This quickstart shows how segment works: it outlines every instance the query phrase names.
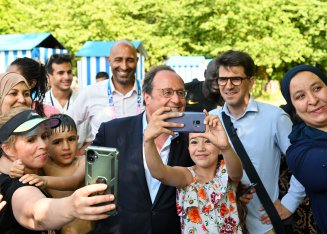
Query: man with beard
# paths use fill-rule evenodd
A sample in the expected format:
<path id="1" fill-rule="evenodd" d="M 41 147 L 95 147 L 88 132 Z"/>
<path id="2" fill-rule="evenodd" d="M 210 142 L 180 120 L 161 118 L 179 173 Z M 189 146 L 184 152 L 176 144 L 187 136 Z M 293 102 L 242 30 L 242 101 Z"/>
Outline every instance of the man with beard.
<path id="1" fill-rule="evenodd" d="M 185 110 L 185 94 L 184 83 L 180 76 L 168 66 L 164 65 L 154 67 L 146 74 L 142 88 L 145 107 L 145 112 L 138 115 L 122 118 L 118 118 L 101 124 L 95 139 L 92 145 L 117 148 L 119 152 L 119 173 L 118 198 L 118 215 L 110 217 L 100 222 L 96 222 L 95 229 L 92 233 L 101 234 L 117 233 L 124 234 L 134 233 L 137 234 L 148 234 L 153 233 L 157 234 L 172 233 L 177 234 L 181 232 L 180 222 L 176 209 L 176 188 L 162 184 L 160 181 L 152 177 L 148 168 L 144 157 L 143 142 L 143 134 L 148 124 L 154 125 L 160 128 L 181 127 L 181 124 L 166 122 L 165 119 L 180 116 L 177 112 Z M 193 165 L 188 152 L 188 143 L 184 135 L 180 133 L 172 136 L 172 132 L 166 129 L 165 133 L 158 135 L 155 140 L 155 144 L 159 154 L 165 164 L 172 166 L 189 166 Z"/>
<path id="2" fill-rule="evenodd" d="M 186 111 L 192 111 L 201 112 L 205 109 L 209 111 L 217 108 L 217 106 L 222 106 L 224 103 L 219 91 L 219 87 L 217 81 L 218 73 L 218 69 L 215 64 L 215 59 L 212 59 L 208 64 L 206 69 L 204 73 L 205 81 L 200 81 L 197 79 L 195 79 L 191 82 L 185 84 L 185 88 L 187 92 L 186 101 Z"/>
<path id="3" fill-rule="evenodd" d="M 127 40 L 120 40 L 112 46 L 108 60 L 112 71 L 112 77 L 105 81 L 89 86 L 80 93 L 73 106 L 68 112 L 68 113 L 75 121 L 77 125 L 89 120 L 93 139 L 102 123 L 117 118 L 134 115 L 142 112 L 142 99 L 141 86 L 135 77 L 135 73 L 138 60 L 135 47 Z"/>

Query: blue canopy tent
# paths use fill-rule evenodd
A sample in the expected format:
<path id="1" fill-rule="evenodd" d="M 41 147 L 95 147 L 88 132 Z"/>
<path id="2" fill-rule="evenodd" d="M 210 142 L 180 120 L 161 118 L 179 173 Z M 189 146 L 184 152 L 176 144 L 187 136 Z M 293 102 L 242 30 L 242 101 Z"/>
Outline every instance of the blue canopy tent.
<path id="1" fill-rule="evenodd" d="M 108 73 L 111 78 L 111 73 L 110 66 L 108 62 L 108 55 L 109 57 L 111 47 L 114 45 L 115 41 L 87 41 L 82 47 L 75 55 L 77 57 L 81 57 L 81 60 L 77 62 L 78 79 L 79 88 L 82 88 L 88 85 L 95 83 L 96 81 L 95 77 L 98 72 L 103 71 Z M 144 66 L 144 60 L 147 54 L 141 42 L 139 41 L 132 41 L 132 43 L 136 49 L 138 58 L 139 59 L 136 72 L 136 77 L 138 80 L 142 80 L 144 76 L 145 71 Z"/>
<path id="2" fill-rule="evenodd" d="M 190 82 L 194 79 L 196 78 L 200 80 L 204 80 L 204 72 L 208 63 L 211 60 L 206 60 L 204 56 L 172 56 L 171 55 L 165 63 L 165 64 L 173 68 L 176 72 L 178 74 L 181 76 L 185 83 Z"/>
<path id="3" fill-rule="evenodd" d="M 8 34 L 0 35 L 0 73 L 5 72 L 9 64 L 17 58 L 26 57 L 31 58 L 35 58 L 39 60 L 44 64 L 52 54 L 59 54 L 68 53 L 68 50 L 64 48 L 62 44 L 58 42 L 59 41 L 50 34 L 52 33 L 38 33 L 34 34 Z"/>

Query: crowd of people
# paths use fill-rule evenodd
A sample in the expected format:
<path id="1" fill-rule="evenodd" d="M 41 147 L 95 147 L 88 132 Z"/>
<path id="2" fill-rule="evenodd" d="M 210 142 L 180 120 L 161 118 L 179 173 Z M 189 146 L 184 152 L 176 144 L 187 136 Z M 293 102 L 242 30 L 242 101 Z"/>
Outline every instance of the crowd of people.
<path id="1" fill-rule="evenodd" d="M 284 225 L 289 220 L 295 224 L 293 215 L 306 196 L 311 200 L 314 223 L 301 223 L 310 227 L 312 233 L 327 233 L 326 189 L 327 151 L 327 79 L 323 71 L 311 65 L 299 65 L 289 70 L 283 78 L 281 89 L 287 104 L 287 114 L 282 108 L 256 101 L 250 94 L 255 81 L 255 62 L 246 52 L 230 50 L 215 57 L 208 65 L 204 75 L 205 81 L 194 80 L 186 84 L 173 69 L 165 65 L 154 66 L 146 74 L 142 82 L 137 80 L 135 75 L 138 59 L 134 46 L 128 40 L 119 40 L 112 47 L 108 59 L 113 77 L 104 72 L 98 73 L 96 83 L 77 93 L 72 90 L 72 61 L 69 55 L 53 54 L 45 65 L 29 58 L 19 58 L 12 62 L 5 73 L 0 75 L 0 233 L 42 233 L 49 230 L 58 233 L 216 233 L 290 233 L 295 230 Z M 100 193 L 108 187 L 103 184 L 85 185 L 85 149 L 90 145 L 115 148 L 119 151 L 118 196 Z M 205 112 L 205 133 L 172 132 L 171 128 L 182 128 L 183 124 L 165 120 L 182 116 L 184 111 Z M 282 196 L 279 185 L 281 161 L 282 155 L 286 156 L 287 164 L 292 173 L 288 190 Z M 235 134 L 244 149 L 258 177 L 256 182 L 235 143 Z M 111 216 L 105 213 L 115 209 L 119 212 Z M 113 203 L 114 199 L 118 199 L 118 208 Z M 247 189 L 251 182 L 255 184 L 253 188 Z M 234 134 L 230 135 L 229 127 Z"/>

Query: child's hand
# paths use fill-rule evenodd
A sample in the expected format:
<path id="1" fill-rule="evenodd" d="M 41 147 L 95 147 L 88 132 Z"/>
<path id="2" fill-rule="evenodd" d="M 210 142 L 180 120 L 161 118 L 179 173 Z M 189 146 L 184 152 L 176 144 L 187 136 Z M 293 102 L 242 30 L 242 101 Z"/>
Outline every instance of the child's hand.
<path id="1" fill-rule="evenodd" d="M 208 139 L 222 151 L 230 148 L 230 145 L 224 128 L 221 122 L 217 116 L 211 116 L 209 115 L 205 117 L 206 131 L 207 132 L 203 133 L 203 137 L 207 138 Z"/>
<path id="2" fill-rule="evenodd" d="M 41 176 L 39 176 L 35 174 L 27 174 L 23 176 L 18 180 L 21 182 L 25 184 L 27 183 L 31 185 L 34 185 L 38 187 L 45 188 L 46 186 L 46 180 Z"/>
<path id="3" fill-rule="evenodd" d="M 21 160 L 15 160 L 13 163 L 13 164 L 10 170 L 9 175 L 12 178 L 18 178 L 23 176 L 24 174 L 25 167 L 22 162 Z"/>

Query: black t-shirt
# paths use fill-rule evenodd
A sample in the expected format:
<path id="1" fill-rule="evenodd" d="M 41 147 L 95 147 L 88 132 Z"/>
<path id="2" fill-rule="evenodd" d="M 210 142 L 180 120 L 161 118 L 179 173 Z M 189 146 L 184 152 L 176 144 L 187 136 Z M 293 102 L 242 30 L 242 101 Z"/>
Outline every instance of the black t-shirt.
<path id="1" fill-rule="evenodd" d="M 221 105 L 222 101 L 222 99 L 218 97 L 216 100 L 209 99 L 205 97 L 204 96 L 202 92 L 202 88 L 204 84 L 204 81 L 200 81 L 196 79 L 194 79 L 190 82 L 185 84 L 185 88 L 187 92 L 186 101 L 186 111 L 190 111 L 201 112 L 205 109 L 209 112 L 211 110 L 216 109 L 218 105 Z"/>
<path id="2" fill-rule="evenodd" d="M 43 233 L 47 233 L 47 231 L 44 232 L 40 231 L 35 231 L 27 229 L 20 225 L 16 220 L 13 213 L 11 202 L 12 197 L 15 191 L 19 188 L 24 186 L 28 186 L 30 185 L 25 185 L 17 180 L 18 179 L 13 179 L 8 176 L 9 175 L 4 174 L 0 174 L 0 191 L 3 196 L 3 200 L 7 202 L 3 209 L 0 212 L 0 233 L 3 234 L 28 234 L 33 233 L 33 234 L 37 233 L 41 234 Z"/>

